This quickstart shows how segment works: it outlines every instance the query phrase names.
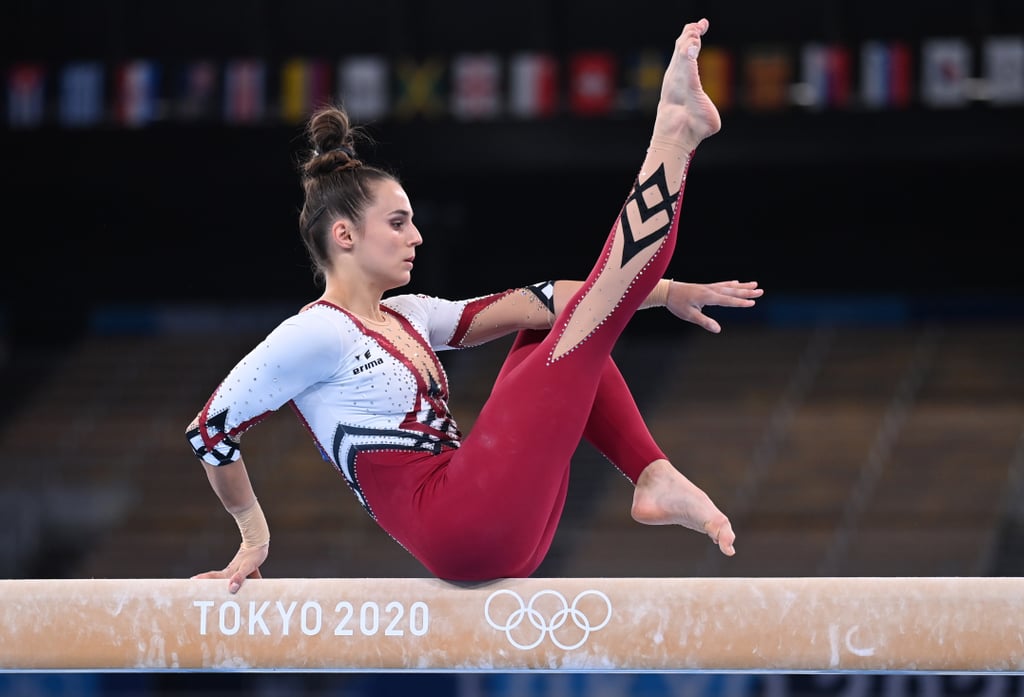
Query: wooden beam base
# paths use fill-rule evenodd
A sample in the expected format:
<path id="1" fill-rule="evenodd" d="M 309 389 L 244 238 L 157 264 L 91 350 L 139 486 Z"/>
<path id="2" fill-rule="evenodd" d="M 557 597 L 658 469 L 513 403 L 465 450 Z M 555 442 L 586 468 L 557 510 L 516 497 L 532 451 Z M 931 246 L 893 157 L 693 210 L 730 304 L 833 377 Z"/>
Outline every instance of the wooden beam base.
<path id="1" fill-rule="evenodd" d="M 1024 578 L 868 578 L 618 578 L 512 579 L 465 587 L 431 579 L 260 579 L 247 581 L 237 595 L 228 594 L 225 581 L 173 579 L 0 580 L 0 670 L 407 671 L 555 671 L 922 672 L 1024 672 Z"/>

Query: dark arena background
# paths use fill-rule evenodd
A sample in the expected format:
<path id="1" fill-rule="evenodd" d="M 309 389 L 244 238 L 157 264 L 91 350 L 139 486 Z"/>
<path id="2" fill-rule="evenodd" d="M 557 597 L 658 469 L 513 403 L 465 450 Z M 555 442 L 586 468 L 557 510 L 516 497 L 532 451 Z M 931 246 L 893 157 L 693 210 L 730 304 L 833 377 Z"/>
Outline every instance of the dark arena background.
<path id="1" fill-rule="evenodd" d="M 728 513 L 738 534 L 736 558 L 718 559 L 690 532 L 632 525 L 627 484 L 602 458 L 581 444 L 563 526 L 540 576 L 1024 576 L 1024 289 L 1019 239 L 1024 228 L 1024 3 L 1018 0 L 633 1 L 526 0 L 497 4 L 461 0 L 92 2 L 8 0 L 0 10 L 0 63 L 4 68 L 0 130 L 6 242 L 0 279 L 0 487 L 1 575 L 7 578 L 175 578 L 217 567 L 230 559 L 237 534 L 187 447 L 182 431 L 227 370 L 278 321 L 319 295 L 297 231 L 304 119 L 316 104 L 344 100 L 374 141 L 360 146 L 364 159 L 396 170 L 409 192 L 423 238 L 409 290 L 460 299 L 550 278 L 586 275 L 643 159 L 666 55 L 685 21 L 710 18 L 701 58 L 705 86 L 721 109 L 724 129 L 700 147 L 690 169 L 672 277 L 686 281 L 757 280 L 767 293 L 753 310 L 707 309 L 725 328 L 715 337 L 655 310 L 638 314 L 616 355 L 665 451 Z M 1024 688 L 1017 675 L 859 674 L 257 674 L 242 672 L 37 673 L 0 671 L 0 695 L 660 695 L 1019 694 Z M 276 539 L 264 573 L 276 577 L 411 577 L 428 575 L 362 514 L 287 409 L 247 435 L 258 455 L 249 466 Z M 508 345 L 501 341 L 475 352 L 443 355 L 459 423 L 466 432 Z"/>

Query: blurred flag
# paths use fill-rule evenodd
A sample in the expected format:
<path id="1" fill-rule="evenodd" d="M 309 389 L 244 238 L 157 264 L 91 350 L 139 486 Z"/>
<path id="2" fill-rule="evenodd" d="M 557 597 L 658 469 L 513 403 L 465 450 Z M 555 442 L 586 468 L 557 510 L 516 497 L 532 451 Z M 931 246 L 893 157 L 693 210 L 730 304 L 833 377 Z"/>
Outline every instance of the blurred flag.
<path id="1" fill-rule="evenodd" d="M 338 67 L 338 93 L 339 99 L 352 119 L 357 122 L 364 122 L 380 118 L 386 115 L 390 107 L 390 91 L 388 67 L 384 59 L 374 56 L 353 56 L 340 61 Z"/>
<path id="2" fill-rule="evenodd" d="M 443 62 L 436 58 L 429 58 L 421 61 L 406 59 L 400 60 L 396 66 L 397 78 L 397 93 L 395 111 L 396 117 L 408 119 L 418 116 L 430 118 L 441 116 L 445 111 L 445 104 L 442 96 L 444 87 L 445 70 Z"/>
<path id="3" fill-rule="evenodd" d="M 702 86 L 709 97 L 720 111 L 726 111 L 732 107 L 734 102 L 734 71 L 732 54 L 724 49 L 709 46 L 701 48 L 698 58 Z"/>
<path id="4" fill-rule="evenodd" d="M 843 46 L 812 43 L 803 46 L 801 58 L 801 81 L 795 97 L 797 102 L 812 109 L 841 108 L 848 106 L 850 99 L 850 62 L 848 50 Z"/>
<path id="5" fill-rule="evenodd" d="M 514 116 L 528 118 L 538 118 L 551 116 L 557 111 L 559 98 L 558 83 L 558 65 L 556 60 L 551 54 L 523 52 L 513 56 L 510 62 L 509 73 L 509 110 Z"/>
<path id="6" fill-rule="evenodd" d="M 301 123 L 311 114 L 314 109 L 330 101 L 331 91 L 329 68 L 325 61 L 316 59 L 292 58 L 284 63 L 281 69 L 281 117 L 284 122 L 291 124 Z"/>
<path id="7" fill-rule="evenodd" d="M 924 41 L 922 48 L 922 75 L 921 94 L 923 102 L 930 106 L 944 108 L 961 106 L 968 102 L 971 65 L 971 55 L 966 40 L 957 38 L 943 38 Z"/>
<path id="8" fill-rule="evenodd" d="M 571 55 L 569 69 L 570 88 L 569 93 L 570 107 L 574 114 L 584 116 L 596 116 L 610 113 L 615 106 L 616 96 L 616 73 L 617 67 L 615 57 L 611 52 L 585 52 Z"/>
<path id="9" fill-rule="evenodd" d="M 911 71 L 909 46 L 901 42 L 885 42 L 877 40 L 869 40 L 862 45 L 860 59 L 861 84 L 860 89 L 861 102 L 865 107 L 874 109 L 887 108 L 905 108 L 911 103 Z"/>
<path id="10" fill-rule="evenodd" d="M 71 62 L 64 66 L 60 76 L 59 97 L 59 120 L 62 125 L 73 128 L 93 126 L 102 123 L 104 116 L 104 73 L 100 63 L 93 61 Z"/>
<path id="11" fill-rule="evenodd" d="M 660 97 L 662 81 L 670 56 L 664 52 L 655 50 L 644 50 L 628 55 L 624 65 L 624 71 L 626 82 L 622 95 L 622 108 L 628 111 L 643 113 L 654 113 Z"/>
<path id="12" fill-rule="evenodd" d="M 182 121 L 204 121 L 214 118 L 216 112 L 218 81 L 217 65 L 211 60 L 196 60 L 188 63 L 181 68 L 176 108 L 176 112 Z"/>
<path id="13" fill-rule="evenodd" d="M 995 105 L 1014 105 L 1024 103 L 1024 37 L 993 37 L 986 41 L 983 52 L 984 72 L 988 87 L 988 98 Z"/>
<path id="14" fill-rule="evenodd" d="M 260 59 L 235 59 L 228 62 L 225 67 L 224 86 L 224 113 L 225 121 L 231 124 L 254 124 L 260 122 L 264 117 L 266 109 L 265 96 L 265 65 Z"/>
<path id="15" fill-rule="evenodd" d="M 789 105 L 791 100 L 790 91 L 793 75 L 792 59 L 783 47 L 766 45 L 752 47 L 744 58 L 744 104 L 753 111 L 775 111 L 783 109 Z"/>
<path id="16" fill-rule="evenodd" d="M 453 59 L 452 75 L 451 111 L 456 118 L 463 120 L 493 119 L 499 115 L 502 107 L 501 100 L 501 65 L 498 56 L 492 53 L 459 54 Z"/>
<path id="17" fill-rule="evenodd" d="M 9 127 L 14 129 L 39 127 L 43 123 L 45 107 L 45 70 L 40 64 L 25 63 L 16 65 L 9 69 L 7 87 L 7 119 Z"/>
<path id="18" fill-rule="evenodd" d="M 159 118 L 159 84 L 160 72 L 159 67 L 155 62 L 148 60 L 134 60 L 119 65 L 116 74 L 115 118 L 120 125 L 131 127 L 142 127 Z"/>

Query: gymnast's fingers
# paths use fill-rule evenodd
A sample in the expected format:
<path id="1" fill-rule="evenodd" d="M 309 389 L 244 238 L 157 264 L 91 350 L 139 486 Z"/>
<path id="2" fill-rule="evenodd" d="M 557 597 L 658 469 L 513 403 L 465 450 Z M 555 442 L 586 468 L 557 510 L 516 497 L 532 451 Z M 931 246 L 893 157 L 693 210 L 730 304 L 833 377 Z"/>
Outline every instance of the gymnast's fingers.
<path id="1" fill-rule="evenodd" d="M 233 573 L 230 574 L 228 586 L 229 593 L 236 594 L 247 578 L 254 579 L 262 578 L 259 569 L 259 564 L 244 558 L 236 560 L 237 564 Z"/>

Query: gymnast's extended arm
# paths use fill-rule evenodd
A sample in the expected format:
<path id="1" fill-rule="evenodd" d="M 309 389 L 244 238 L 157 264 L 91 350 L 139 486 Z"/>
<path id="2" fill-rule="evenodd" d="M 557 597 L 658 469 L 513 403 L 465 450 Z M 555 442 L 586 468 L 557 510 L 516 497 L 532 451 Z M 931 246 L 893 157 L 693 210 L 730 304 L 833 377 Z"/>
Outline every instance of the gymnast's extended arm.
<path id="1" fill-rule="evenodd" d="M 448 345 L 463 347 L 476 346 L 523 329 L 546 329 L 551 327 L 554 319 L 584 284 L 580 280 L 557 280 L 528 286 L 478 298 L 466 302 L 455 338 Z M 692 283 L 661 279 L 640 308 L 665 307 L 677 317 L 697 325 L 712 333 L 718 333 L 722 330 L 718 322 L 702 312 L 705 306 L 751 307 L 764 291 L 754 281 L 742 282 L 734 280 L 709 283 Z"/>

